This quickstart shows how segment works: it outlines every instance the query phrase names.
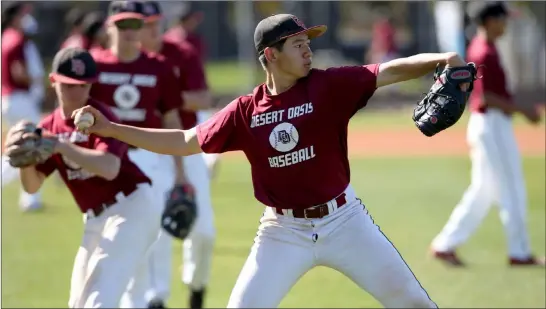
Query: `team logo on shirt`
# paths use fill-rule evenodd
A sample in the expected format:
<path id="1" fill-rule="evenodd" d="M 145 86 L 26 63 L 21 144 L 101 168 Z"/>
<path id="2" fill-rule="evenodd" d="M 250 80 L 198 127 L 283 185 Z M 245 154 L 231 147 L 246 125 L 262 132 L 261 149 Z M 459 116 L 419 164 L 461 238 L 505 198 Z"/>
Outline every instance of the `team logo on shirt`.
<path id="1" fill-rule="evenodd" d="M 125 109 L 132 109 L 137 105 L 140 100 L 140 92 L 137 87 L 131 84 L 120 85 L 115 91 L 114 94 L 114 99 L 116 103 L 120 108 Z"/>
<path id="2" fill-rule="evenodd" d="M 275 127 L 270 134 L 269 139 L 271 146 L 275 149 L 280 152 L 286 152 L 290 151 L 296 147 L 298 143 L 299 139 L 299 134 L 295 126 L 287 122 L 283 122 Z"/>

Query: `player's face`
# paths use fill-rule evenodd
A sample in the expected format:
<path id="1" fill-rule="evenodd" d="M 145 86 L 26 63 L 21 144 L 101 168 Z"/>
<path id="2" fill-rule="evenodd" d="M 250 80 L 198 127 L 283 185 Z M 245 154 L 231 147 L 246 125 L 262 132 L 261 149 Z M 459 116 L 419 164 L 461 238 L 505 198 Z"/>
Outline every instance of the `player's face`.
<path id="1" fill-rule="evenodd" d="M 146 22 L 142 31 L 142 37 L 141 35 L 143 45 L 146 46 L 153 46 L 157 44 L 161 41 L 162 37 L 162 33 L 160 21 L 158 20 L 154 21 Z"/>
<path id="2" fill-rule="evenodd" d="M 500 16 L 498 17 L 492 17 L 487 21 L 487 25 L 488 31 L 492 33 L 495 37 L 499 37 L 503 35 L 505 33 L 507 22 L 507 20 L 505 16 Z"/>
<path id="3" fill-rule="evenodd" d="M 302 34 L 294 37 L 288 38 L 283 47 L 283 51 L 279 53 L 278 65 L 283 71 L 300 78 L 306 76 L 310 71 L 312 63 L 312 52 L 310 46 L 310 40 L 306 34 Z"/>
<path id="4" fill-rule="evenodd" d="M 124 19 L 114 23 L 115 30 L 114 33 L 118 41 L 122 43 L 133 44 L 140 42 L 141 31 L 143 26 L 143 21 L 139 19 Z"/>
<path id="5" fill-rule="evenodd" d="M 68 105 L 74 108 L 78 108 L 84 105 L 88 100 L 91 87 L 91 84 L 87 84 L 77 85 L 71 84 L 55 83 L 54 86 L 57 96 L 63 103 Z"/>

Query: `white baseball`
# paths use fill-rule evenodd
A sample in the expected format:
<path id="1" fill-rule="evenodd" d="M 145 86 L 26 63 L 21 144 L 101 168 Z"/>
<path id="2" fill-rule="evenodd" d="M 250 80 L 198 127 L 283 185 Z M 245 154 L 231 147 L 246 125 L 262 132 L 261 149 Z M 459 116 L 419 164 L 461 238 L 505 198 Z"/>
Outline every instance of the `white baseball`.
<path id="1" fill-rule="evenodd" d="M 85 130 L 89 128 L 94 124 L 95 120 L 93 114 L 87 112 L 85 113 L 78 113 L 75 118 L 74 123 L 76 127 L 80 130 Z"/>

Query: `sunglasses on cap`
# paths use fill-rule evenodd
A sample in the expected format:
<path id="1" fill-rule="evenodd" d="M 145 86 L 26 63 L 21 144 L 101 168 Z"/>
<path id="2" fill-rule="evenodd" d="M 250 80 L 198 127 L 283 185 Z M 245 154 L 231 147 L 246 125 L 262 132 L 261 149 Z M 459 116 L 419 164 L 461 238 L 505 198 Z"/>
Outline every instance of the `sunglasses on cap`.
<path id="1" fill-rule="evenodd" d="M 137 30 L 142 28 L 143 26 L 143 20 L 139 19 L 124 19 L 115 22 L 115 26 L 120 30 Z"/>

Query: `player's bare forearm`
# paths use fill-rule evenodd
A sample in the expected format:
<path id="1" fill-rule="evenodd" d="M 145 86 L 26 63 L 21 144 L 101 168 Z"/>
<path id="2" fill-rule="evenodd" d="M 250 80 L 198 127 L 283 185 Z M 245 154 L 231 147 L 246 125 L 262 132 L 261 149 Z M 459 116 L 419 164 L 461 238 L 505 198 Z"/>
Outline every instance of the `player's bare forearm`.
<path id="1" fill-rule="evenodd" d="M 172 110 L 163 116 L 163 127 L 167 129 L 182 129 L 181 121 L 177 110 Z M 185 183 L 185 174 L 183 162 L 181 156 L 177 155 L 173 155 L 173 159 L 175 163 L 176 173 L 176 178 L 175 180 L 177 184 Z"/>
<path id="2" fill-rule="evenodd" d="M 458 66 L 467 65 L 456 53 L 450 52 L 448 53 L 425 53 L 403 58 L 395 59 L 381 64 L 377 78 L 377 86 L 379 87 L 418 78 L 427 74 L 434 70 L 437 64 L 443 65 Z"/>
<path id="3" fill-rule="evenodd" d="M 41 187 L 45 179 L 45 175 L 38 171 L 33 165 L 29 167 L 21 168 L 20 171 L 20 179 L 22 187 L 24 191 L 30 194 L 36 193 Z"/>
<path id="4" fill-rule="evenodd" d="M 186 91 L 182 94 L 184 101 L 184 105 L 183 109 L 190 111 L 196 111 L 208 109 L 212 108 L 212 96 L 209 90 L 199 90 L 195 91 Z"/>
<path id="5" fill-rule="evenodd" d="M 121 165 L 121 159 L 113 154 L 93 149 L 88 149 L 69 143 L 63 142 L 59 142 L 56 147 L 56 151 L 70 160 L 73 161 L 87 171 L 108 180 L 112 180 L 116 178 L 119 173 Z"/>
<path id="6" fill-rule="evenodd" d="M 195 128 L 188 130 L 166 129 L 160 129 L 142 128 L 115 123 L 111 123 L 108 136 L 119 140 L 131 145 L 157 153 L 182 156 L 187 156 L 202 152 L 198 143 Z"/>

